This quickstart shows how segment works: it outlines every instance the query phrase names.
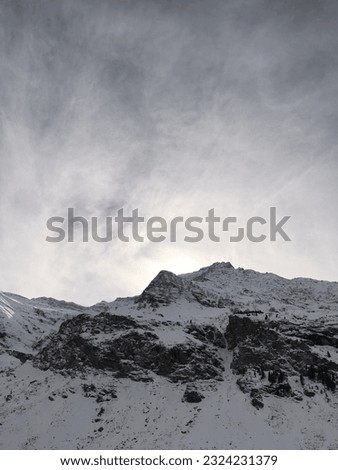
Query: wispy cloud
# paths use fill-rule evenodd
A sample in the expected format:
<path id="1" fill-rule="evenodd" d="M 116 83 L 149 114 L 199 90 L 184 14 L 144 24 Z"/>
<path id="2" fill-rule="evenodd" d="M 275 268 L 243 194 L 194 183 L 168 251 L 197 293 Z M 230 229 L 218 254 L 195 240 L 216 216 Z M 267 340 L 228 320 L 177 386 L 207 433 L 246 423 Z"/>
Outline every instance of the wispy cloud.
<path id="1" fill-rule="evenodd" d="M 159 268 L 186 270 L 220 259 L 230 259 L 233 263 L 257 269 L 275 271 L 286 276 L 306 275 L 337 280 L 336 240 L 337 158 L 338 61 L 337 2 L 317 0 L 273 2 L 265 0 L 202 1 L 134 0 L 63 1 L 3 0 L 0 4 L 0 182 L 1 186 L 0 207 L 0 288 L 31 296 L 50 295 L 88 303 L 104 298 L 137 293 Z M 247 217 L 274 205 L 283 213 L 292 214 L 293 243 L 219 245 L 205 242 L 196 245 L 166 244 L 50 245 L 45 242 L 47 218 L 73 207 L 87 215 L 108 216 L 123 205 L 130 208 L 138 207 L 146 216 L 203 215 L 213 206 L 220 214 Z"/>

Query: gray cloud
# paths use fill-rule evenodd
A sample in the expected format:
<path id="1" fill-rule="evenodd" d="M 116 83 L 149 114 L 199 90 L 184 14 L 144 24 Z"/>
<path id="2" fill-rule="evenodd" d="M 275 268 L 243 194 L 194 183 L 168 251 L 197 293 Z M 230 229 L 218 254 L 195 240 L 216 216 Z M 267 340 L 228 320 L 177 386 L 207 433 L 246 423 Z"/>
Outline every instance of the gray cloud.
<path id="1" fill-rule="evenodd" d="M 236 265 L 274 271 L 286 276 L 304 275 L 337 280 L 336 234 L 337 166 L 337 92 L 338 4 L 333 0 L 299 0 L 272 2 L 266 0 L 122 1 L 58 0 L 0 0 L 0 186 L 0 260 L 0 288 L 31 296 L 51 295 L 89 303 L 100 299 L 135 293 L 162 267 L 184 272 L 220 259 L 229 259 Z M 131 209 L 138 206 L 145 216 L 203 215 L 213 206 L 220 214 L 244 217 L 263 214 L 274 204 L 280 212 L 292 215 L 293 243 L 220 245 L 204 242 L 195 246 L 172 244 L 49 245 L 45 243 L 47 217 L 65 213 L 67 207 L 75 207 L 80 214 L 102 216 L 109 215 L 123 205 Z"/>

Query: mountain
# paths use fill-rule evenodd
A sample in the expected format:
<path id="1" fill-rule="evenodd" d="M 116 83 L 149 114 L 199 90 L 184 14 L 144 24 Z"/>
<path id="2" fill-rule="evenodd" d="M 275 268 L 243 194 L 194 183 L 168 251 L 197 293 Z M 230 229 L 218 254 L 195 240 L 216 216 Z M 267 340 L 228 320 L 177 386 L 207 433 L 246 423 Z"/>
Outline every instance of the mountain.
<path id="1" fill-rule="evenodd" d="M 234 268 L 230 263 L 220 262 L 190 274 L 178 275 L 162 270 L 139 296 L 101 303 L 88 307 L 44 297 L 31 299 L 8 293 L 0 293 L 0 392 L 2 403 L 0 414 L 0 449 L 310 449 L 338 449 L 338 398 L 336 388 L 338 369 L 338 283 L 301 278 L 290 280 L 272 274 Z"/>

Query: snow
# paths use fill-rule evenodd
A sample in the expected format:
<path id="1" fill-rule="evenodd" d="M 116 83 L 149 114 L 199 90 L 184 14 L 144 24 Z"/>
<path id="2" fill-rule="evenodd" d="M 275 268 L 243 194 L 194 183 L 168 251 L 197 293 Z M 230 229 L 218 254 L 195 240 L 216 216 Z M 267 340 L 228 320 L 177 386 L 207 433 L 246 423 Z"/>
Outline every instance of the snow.
<path id="1" fill-rule="evenodd" d="M 264 398 L 264 409 L 258 410 L 251 405 L 249 396 L 241 391 L 236 382 L 238 378 L 231 369 L 232 351 L 219 349 L 224 365 L 223 381 L 199 382 L 195 384 L 206 398 L 200 404 L 182 402 L 186 384 L 171 382 L 152 373 L 153 382 L 137 382 L 128 378 L 119 379 L 105 372 L 86 372 L 71 376 L 35 368 L 29 360 L 25 364 L 8 353 L 13 350 L 33 354 L 36 342 L 57 331 L 62 322 L 80 313 L 95 315 L 105 309 L 116 315 L 126 315 L 150 326 L 161 342 L 169 346 L 192 340 L 184 330 L 189 323 L 214 325 L 224 332 L 229 316 L 236 309 L 263 312 L 249 315 L 258 321 L 264 321 L 266 314 L 269 320 L 279 321 L 282 329 L 284 319 L 292 322 L 295 330 L 289 333 L 296 338 L 298 329 L 310 326 L 315 330 L 323 326 L 337 326 L 338 284 L 302 278 L 287 280 L 273 274 L 233 268 L 226 263 L 219 263 L 194 273 L 178 276 L 185 281 L 186 291 L 169 305 L 156 308 L 137 305 L 137 298 L 119 299 L 113 302 L 103 302 L 90 308 L 44 298 L 30 300 L 13 294 L 0 292 L 0 330 L 7 334 L 0 341 L 0 392 L 3 405 L 0 411 L 0 449 L 7 449 L 207 449 L 338 449 L 337 395 L 326 392 L 320 384 L 314 397 L 304 397 L 303 401 L 270 396 Z M 85 397 L 82 384 L 94 384 L 99 389 L 114 386 L 117 397 L 99 404 L 94 397 Z M 229 303 L 220 308 L 202 305 L 191 294 L 195 288 L 204 293 L 205 299 L 228 299 Z M 338 362 L 337 348 L 330 346 L 313 346 L 313 351 L 325 358 L 329 352 L 332 361 Z M 98 335 L 95 341 L 108 341 L 110 335 Z M 298 379 L 292 377 L 296 388 Z"/>

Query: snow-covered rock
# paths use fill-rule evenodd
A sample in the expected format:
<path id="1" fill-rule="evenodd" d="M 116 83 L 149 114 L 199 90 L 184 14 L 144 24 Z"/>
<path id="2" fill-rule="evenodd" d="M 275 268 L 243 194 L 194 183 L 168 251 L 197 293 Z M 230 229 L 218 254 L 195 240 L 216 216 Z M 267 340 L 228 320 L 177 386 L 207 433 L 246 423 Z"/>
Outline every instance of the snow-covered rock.
<path id="1" fill-rule="evenodd" d="M 303 279 L 287 280 L 273 274 L 235 268 L 229 263 L 220 262 L 183 276 L 162 270 L 139 296 L 100 303 L 88 308 L 76 304 L 43 297 L 31 300 L 14 294 L 0 293 L 0 394 L 3 405 L 0 411 L 0 449 L 149 448 L 244 448 L 253 449 L 312 448 L 319 449 L 338 448 L 337 397 L 336 387 L 338 370 L 338 283 Z"/>

